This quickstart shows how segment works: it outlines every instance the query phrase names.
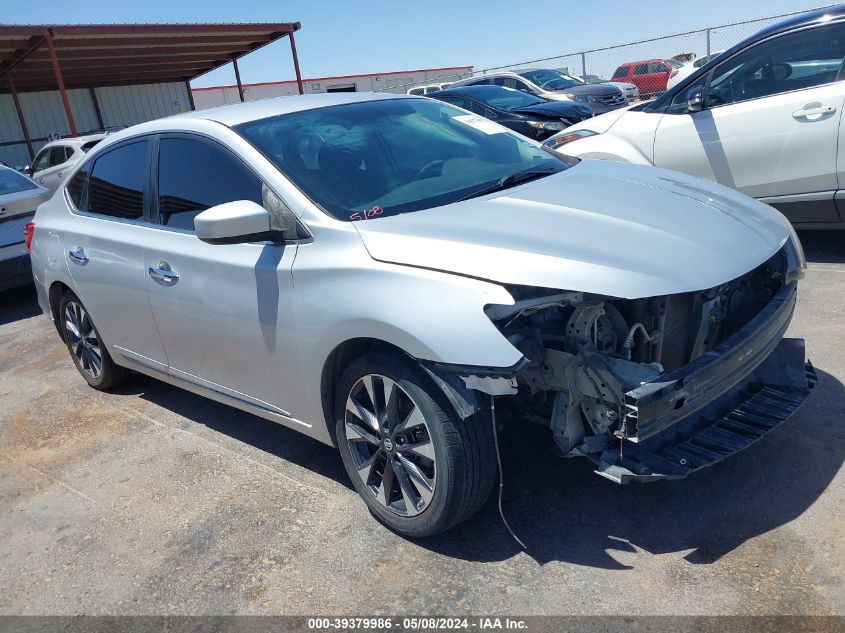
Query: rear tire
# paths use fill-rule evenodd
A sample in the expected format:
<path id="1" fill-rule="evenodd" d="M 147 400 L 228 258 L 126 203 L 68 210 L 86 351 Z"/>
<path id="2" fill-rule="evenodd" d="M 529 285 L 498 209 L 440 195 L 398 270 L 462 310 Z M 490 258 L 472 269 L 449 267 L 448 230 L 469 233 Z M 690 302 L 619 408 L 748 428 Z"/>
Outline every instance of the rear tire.
<path id="1" fill-rule="evenodd" d="M 465 520 L 481 508 L 491 493 L 497 474 L 494 440 L 489 415 L 479 410 L 463 419 L 457 415 L 441 390 L 416 363 L 383 353 L 372 353 L 359 358 L 344 371 L 337 385 L 335 404 L 336 437 L 343 461 L 354 487 L 375 517 L 391 529 L 409 537 L 423 537 L 440 533 Z"/>
<path id="2" fill-rule="evenodd" d="M 82 376 L 91 387 L 100 390 L 106 390 L 125 382 L 131 374 L 129 370 L 114 363 L 87 311 L 78 297 L 68 289 L 63 295 L 60 301 L 58 313 L 60 330 L 74 364 Z"/>

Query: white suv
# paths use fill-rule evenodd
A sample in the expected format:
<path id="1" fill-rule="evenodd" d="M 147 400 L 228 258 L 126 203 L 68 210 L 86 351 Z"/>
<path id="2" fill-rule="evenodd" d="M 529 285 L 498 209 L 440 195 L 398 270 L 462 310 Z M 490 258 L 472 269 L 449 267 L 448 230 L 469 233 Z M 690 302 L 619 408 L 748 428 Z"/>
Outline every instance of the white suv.
<path id="1" fill-rule="evenodd" d="M 590 119 L 565 130 L 547 140 L 545 144 L 573 156 L 614 160 L 667 167 L 719 182 L 779 208 L 792 222 L 803 228 L 842 228 L 845 221 L 845 130 L 840 126 L 845 96 L 845 7 L 800 16 L 767 29 L 720 55 L 655 101 Z"/>
<path id="2" fill-rule="evenodd" d="M 53 192 L 57 189 L 63 180 L 94 146 L 106 137 L 106 133 L 97 133 L 71 138 L 65 138 L 49 142 L 39 151 L 30 165 L 23 170 L 40 185 Z"/>

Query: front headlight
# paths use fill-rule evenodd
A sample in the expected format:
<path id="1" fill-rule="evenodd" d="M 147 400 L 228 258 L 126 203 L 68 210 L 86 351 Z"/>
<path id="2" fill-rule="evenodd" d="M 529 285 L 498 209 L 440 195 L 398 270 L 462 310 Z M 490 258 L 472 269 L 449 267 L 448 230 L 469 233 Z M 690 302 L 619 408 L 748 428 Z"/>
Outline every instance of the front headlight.
<path id="1" fill-rule="evenodd" d="M 566 97 L 572 100 L 584 103 L 592 103 L 597 101 L 597 99 L 594 95 L 574 94 L 565 94 Z"/>
<path id="2" fill-rule="evenodd" d="M 527 121 L 528 125 L 536 129 L 545 130 L 556 131 L 560 131 L 566 128 L 565 124 L 561 122 L 547 121 Z"/>
<path id="3" fill-rule="evenodd" d="M 552 149 L 557 149 L 562 146 L 573 141 L 592 136 L 598 133 L 588 130 L 577 130 L 572 132 L 563 134 L 558 134 L 547 139 L 543 144 Z"/>

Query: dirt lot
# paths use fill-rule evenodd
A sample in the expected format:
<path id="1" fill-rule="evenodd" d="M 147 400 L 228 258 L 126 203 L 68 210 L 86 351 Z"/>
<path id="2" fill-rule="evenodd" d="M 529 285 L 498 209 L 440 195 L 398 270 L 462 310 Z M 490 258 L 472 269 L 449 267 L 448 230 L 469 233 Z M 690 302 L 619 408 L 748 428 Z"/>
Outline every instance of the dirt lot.
<path id="1" fill-rule="evenodd" d="M 504 432 L 505 507 L 513 526 L 530 547 L 524 553 L 503 529 L 493 502 L 475 518 L 444 536 L 418 542 L 406 541 L 377 524 L 351 489 L 335 450 L 273 424 L 140 376 L 113 394 L 95 392 L 79 377 L 48 319 L 40 315 L 31 288 L 0 294 L 0 613 L 7 614 L 324 614 L 423 613 L 446 614 L 845 614 L 845 388 L 845 232 L 803 235 L 810 265 L 790 335 L 805 337 L 821 382 L 797 415 L 744 454 L 683 481 L 622 488 L 593 474 L 589 462 L 554 458 L 541 433 L 513 426 Z"/>

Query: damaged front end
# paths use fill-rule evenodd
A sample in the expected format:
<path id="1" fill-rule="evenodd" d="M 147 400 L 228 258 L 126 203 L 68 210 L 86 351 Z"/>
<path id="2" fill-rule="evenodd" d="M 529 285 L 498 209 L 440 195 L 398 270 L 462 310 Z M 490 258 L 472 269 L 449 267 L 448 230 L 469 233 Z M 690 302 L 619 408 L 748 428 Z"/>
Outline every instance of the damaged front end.
<path id="1" fill-rule="evenodd" d="M 764 264 L 729 282 L 707 290 L 631 300 L 526 287 L 508 287 L 516 302 L 512 305 L 488 305 L 486 313 L 512 345 L 522 352 L 525 360 L 508 374 L 458 371 L 467 387 L 495 395 L 510 395 L 500 403 L 512 409 L 515 419 L 527 419 L 549 426 L 557 448 L 566 456 L 587 456 L 597 464 L 597 473 L 619 483 L 681 477 L 715 463 L 753 443 L 793 413 L 816 383 L 811 364 L 805 363 L 803 339 L 783 339 L 795 307 L 798 276 L 790 242 Z"/>

